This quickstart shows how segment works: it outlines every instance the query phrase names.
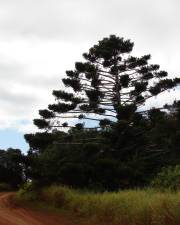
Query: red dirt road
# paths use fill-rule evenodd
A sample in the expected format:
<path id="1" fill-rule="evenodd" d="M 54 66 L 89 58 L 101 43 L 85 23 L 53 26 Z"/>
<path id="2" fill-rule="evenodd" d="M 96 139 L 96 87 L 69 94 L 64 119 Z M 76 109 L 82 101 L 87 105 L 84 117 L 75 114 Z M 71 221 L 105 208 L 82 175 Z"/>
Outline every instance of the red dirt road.
<path id="1" fill-rule="evenodd" d="M 42 212 L 38 212 L 13 205 L 9 199 L 14 195 L 11 193 L 1 193 L 0 196 L 0 225 L 70 225 L 70 223 L 67 223 L 67 221 L 59 216 L 53 215 L 50 213 Z"/>

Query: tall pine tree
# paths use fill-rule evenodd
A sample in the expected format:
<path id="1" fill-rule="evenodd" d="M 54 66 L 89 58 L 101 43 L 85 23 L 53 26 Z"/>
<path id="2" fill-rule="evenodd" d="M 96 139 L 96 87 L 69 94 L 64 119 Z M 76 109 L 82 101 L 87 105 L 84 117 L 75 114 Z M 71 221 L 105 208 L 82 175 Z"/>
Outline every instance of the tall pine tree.
<path id="1" fill-rule="evenodd" d="M 62 90 L 54 90 L 53 93 L 56 99 L 56 103 L 48 105 L 48 109 L 40 110 L 39 113 L 42 119 L 35 119 L 33 123 L 41 129 L 47 129 L 63 127 L 72 127 L 72 125 L 67 122 L 71 118 L 75 118 L 81 121 L 74 126 L 81 130 L 84 126 L 84 121 L 90 120 L 98 122 L 93 128 L 100 128 L 109 127 L 114 121 L 130 120 L 138 108 L 148 99 L 175 86 L 180 83 L 180 78 L 170 79 L 165 78 L 168 76 L 166 71 L 159 70 L 159 65 L 155 64 L 149 64 L 150 55 L 146 55 L 139 57 L 130 56 L 133 49 L 134 43 L 129 40 L 112 35 L 100 41 L 90 49 L 88 53 L 83 53 L 84 61 L 75 63 L 75 70 L 66 71 L 67 78 L 62 79 L 65 86 L 68 91 Z"/>

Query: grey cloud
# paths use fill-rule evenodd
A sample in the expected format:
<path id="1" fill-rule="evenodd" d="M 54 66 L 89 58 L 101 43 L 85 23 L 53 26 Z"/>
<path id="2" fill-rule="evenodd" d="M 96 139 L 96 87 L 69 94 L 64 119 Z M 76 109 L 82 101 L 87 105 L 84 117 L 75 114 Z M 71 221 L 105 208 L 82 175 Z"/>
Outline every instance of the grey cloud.
<path id="1" fill-rule="evenodd" d="M 36 40 L 46 43 L 53 42 L 70 43 L 78 46 L 77 51 L 80 56 L 84 52 L 81 42 L 90 47 L 103 37 L 113 33 L 127 38 L 131 38 L 135 43 L 135 53 L 140 54 L 152 53 L 153 58 L 155 63 L 160 63 L 164 69 L 177 75 L 180 70 L 178 66 L 180 47 L 179 43 L 180 33 L 180 19 L 179 10 L 180 4 L 179 0 L 160 0 L 155 3 L 151 0 L 113 0 L 109 1 L 103 0 L 4 0 L 0 0 L 0 40 L 13 42 L 16 47 L 14 51 L 18 51 L 18 46 L 20 49 L 29 44 L 29 48 L 25 49 L 24 54 L 30 54 L 32 56 L 23 58 L 23 54 L 18 55 L 18 61 L 11 60 L 13 54 L 15 59 L 17 56 L 10 47 L 6 45 L 7 53 L 0 49 L 0 102 L 5 114 L 10 117 L 23 115 L 23 118 L 27 118 L 40 108 L 45 106 L 52 100 L 51 93 L 52 89 L 62 88 L 61 79 L 64 74 L 64 67 L 70 65 L 67 69 L 73 69 L 72 64 L 73 57 L 70 57 L 73 51 L 71 47 L 63 49 L 59 55 L 61 59 L 58 65 L 60 68 L 59 74 L 55 73 L 45 75 L 40 71 L 36 72 L 34 68 L 32 75 L 29 71 L 33 63 L 38 63 L 38 61 L 32 59 L 38 51 L 44 51 L 37 55 L 40 56 L 49 52 L 51 47 L 46 51 L 46 47 L 38 49 L 28 52 L 33 46 L 38 46 Z M 50 54 L 50 57 L 43 62 L 54 61 L 54 57 L 55 48 Z M 17 92 L 12 88 L 17 86 L 24 88 L 24 92 Z M 25 41 L 25 43 L 16 46 L 15 40 L 21 41 Z M 66 60 L 70 61 L 68 65 L 63 56 L 67 53 Z M 174 93 L 179 96 L 179 91 Z M 167 98 L 162 96 L 163 100 Z"/>
<path id="2" fill-rule="evenodd" d="M 180 52 L 180 46 L 178 45 L 180 37 L 180 21 L 179 10 L 180 4 L 179 0 L 160 0 L 155 3 L 149 0 L 140 0 L 136 1 L 132 0 L 112 0 L 110 1 L 100 0 L 30 0 L 32 1 L 25 0 L 0 0 L 0 36 L 6 39 L 15 39 L 21 38 L 25 39 L 54 40 L 54 39 L 65 42 L 70 42 L 77 46 L 80 42 L 89 43 L 89 47 L 96 43 L 99 39 L 112 33 L 132 39 L 135 43 L 135 48 L 144 53 L 152 53 L 152 56 L 158 54 L 169 62 L 173 56 L 175 52 Z M 177 57 L 179 59 L 179 53 Z"/>
<path id="3" fill-rule="evenodd" d="M 7 78 L 7 77 L 15 75 L 15 76 L 19 74 L 19 71 L 21 71 L 21 69 L 18 65 L 14 64 L 14 65 L 10 63 L 5 63 L 1 61 L 0 64 L 0 77 L 3 78 Z"/>
<path id="4" fill-rule="evenodd" d="M 1 104 L 3 103 L 7 104 L 7 103 L 12 105 L 14 106 L 16 105 L 18 107 L 24 106 L 23 107 L 27 105 L 32 104 L 32 102 L 36 102 L 37 98 L 38 97 L 35 97 L 32 93 L 32 95 L 24 93 L 25 94 L 23 94 L 12 92 L 10 88 L 8 88 L 8 86 L 5 88 L 4 89 L 1 85 L 0 90 L 0 100 Z"/>
<path id="5" fill-rule="evenodd" d="M 42 74 L 32 75 L 34 76 L 27 75 L 24 73 L 13 73 L 10 75 L 9 76 L 7 72 L 4 72 L 2 77 L 0 77 L 0 81 L 3 85 L 3 83 L 8 86 L 8 85 L 12 86 L 12 84 L 16 84 L 20 85 L 25 86 L 28 88 L 33 88 L 39 90 L 48 88 L 50 90 L 56 87 L 57 87 L 61 88 L 62 84 L 61 79 L 63 77 L 58 74 L 53 75 L 49 76 L 46 76 Z M 0 97 L 1 95 L 1 90 L 0 92 Z M 1 69 L 0 67 L 0 71 L 1 73 Z"/>
<path id="6" fill-rule="evenodd" d="M 33 74 L 28 74 L 26 69 L 24 65 L 13 62 L 10 61 L 9 63 L 1 61 L 0 62 L 0 81 L 1 85 L 5 86 L 6 85 L 10 85 L 10 86 L 15 83 L 16 84 L 22 85 L 26 85 L 28 87 L 41 88 L 45 89 L 47 86 L 49 89 L 57 86 L 57 83 L 60 87 L 61 83 L 61 74 L 65 74 L 63 73 L 48 75 L 49 76 L 42 74 L 37 74 L 31 75 Z M 2 95 L 1 91 L 0 90 L 0 99 Z"/>
<path id="7" fill-rule="evenodd" d="M 152 1 L 146 0 L 141 0 L 137 1 L 131 0 L 113 0 L 109 1 L 99 0 L 68 0 L 64 1 L 54 0 L 15 0 L 1 0 L 0 3 L 3 19 L 0 23 L 0 30 L 8 35 L 29 36 L 34 36 L 42 38 L 56 38 L 73 41 L 74 39 L 78 40 L 90 40 L 99 38 L 101 36 L 107 35 L 110 33 L 116 33 L 124 35 L 133 35 L 138 33 L 144 37 L 152 36 L 156 35 L 165 38 L 164 33 L 168 39 L 171 32 L 176 33 L 179 23 L 179 13 L 177 9 L 180 5 L 179 0 L 160 0 L 153 4 Z"/>

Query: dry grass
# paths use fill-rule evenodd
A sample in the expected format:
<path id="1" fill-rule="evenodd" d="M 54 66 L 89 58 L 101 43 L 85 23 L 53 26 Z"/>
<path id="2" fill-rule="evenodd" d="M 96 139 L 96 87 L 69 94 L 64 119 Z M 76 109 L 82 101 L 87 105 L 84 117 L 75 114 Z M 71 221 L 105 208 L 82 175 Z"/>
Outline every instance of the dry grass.
<path id="1" fill-rule="evenodd" d="M 162 193 L 151 189 L 145 190 L 134 190 L 120 191 L 116 193 L 96 193 L 77 191 L 68 188 L 57 186 L 53 186 L 46 188 L 42 189 L 37 195 L 35 193 L 31 193 L 19 192 L 19 197 L 27 200 L 31 200 L 31 194 L 32 194 L 33 198 L 32 199 L 35 200 L 34 196 L 38 196 L 36 200 L 39 201 L 44 202 L 45 205 L 54 207 L 54 208 L 63 210 L 84 220 L 86 225 L 90 224 L 113 225 L 180 225 L 180 193 L 176 192 L 177 193 L 166 192 Z"/>

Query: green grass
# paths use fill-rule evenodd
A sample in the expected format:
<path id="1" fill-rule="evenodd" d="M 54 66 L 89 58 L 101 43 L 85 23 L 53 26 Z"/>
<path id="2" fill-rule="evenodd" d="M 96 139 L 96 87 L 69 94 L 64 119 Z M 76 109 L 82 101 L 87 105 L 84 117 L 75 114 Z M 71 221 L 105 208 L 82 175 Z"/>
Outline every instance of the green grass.
<path id="1" fill-rule="evenodd" d="M 159 192 L 152 189 L 144 190 L 129 190 L 110 193 L 95 193 L 80 191 L 78 191 L 64 187 L 56 186 L 52 186 L 47 188 L 44 188 L 38 191 L 30 191 L 20 190 L 16 198 L 26 201 L 40 202 L 43 203 L 44 207 L 51 206 L 52 208 L 67 212 L 71 215 L 84 221 L 83 224 L 90 225 L 100 224 L 101 225 L 180 225 L 180 192 Z"/>

